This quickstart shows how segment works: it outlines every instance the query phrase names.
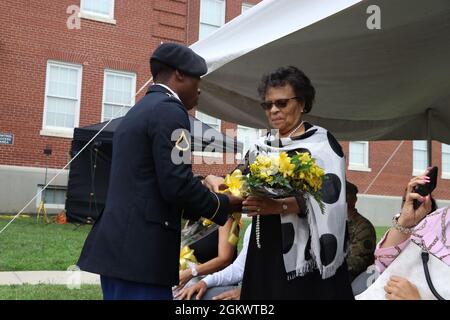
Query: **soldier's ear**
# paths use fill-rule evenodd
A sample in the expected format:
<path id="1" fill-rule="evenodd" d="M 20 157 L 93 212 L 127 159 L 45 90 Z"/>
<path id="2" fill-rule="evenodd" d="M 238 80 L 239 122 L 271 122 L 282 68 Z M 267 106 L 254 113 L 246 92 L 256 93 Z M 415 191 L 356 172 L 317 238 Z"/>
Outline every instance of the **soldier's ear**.
<path id="1" fill-rule="evenodd" d="M 185 75 L 181 72 L 179 70 L 175 70 L 175 76 L 178 81 L 183 81 L 185 77 Z"/>

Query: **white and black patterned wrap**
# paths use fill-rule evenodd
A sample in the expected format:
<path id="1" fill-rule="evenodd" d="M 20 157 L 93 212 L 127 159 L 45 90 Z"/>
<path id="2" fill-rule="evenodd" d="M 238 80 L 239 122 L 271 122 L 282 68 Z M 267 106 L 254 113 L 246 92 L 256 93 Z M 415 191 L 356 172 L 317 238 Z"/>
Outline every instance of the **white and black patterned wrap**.
<path id="1" fill-rule="evenodd" d="M 284 265 L 289 280 L 302 276 L 316 268 L 319 270 L 323 279 L 330 278 L 343 263 L 347 253 L 347 241 L 346 237 L 347 213 L 345 182 L 345 161 L 343 152 L 341 147 L 334 137 L 326 130 L 317 126 L 311 126 L 301 137 L 275 139 L 274 135 L 263 136 L 250 151 L 249 156 L 250 164 L 257 154 L 269 155 L 276 155 L 284 151 L 291 156 L 296 152 L 309 152 L 312 157 L 316 159 L 317 164 L 325 170 L 326 178 L 321 189 L 325 210 L 323 214 L 319 205 L 313 197 L 307 196 L 307 217 L 293 214 L 281 215 L 281 221 Z"/>

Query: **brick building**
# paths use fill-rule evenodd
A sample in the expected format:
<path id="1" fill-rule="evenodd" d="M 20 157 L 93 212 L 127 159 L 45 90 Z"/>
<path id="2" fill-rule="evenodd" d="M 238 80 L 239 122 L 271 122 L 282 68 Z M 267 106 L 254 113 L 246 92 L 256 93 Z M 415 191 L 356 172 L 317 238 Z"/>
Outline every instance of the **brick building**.
<path id="1" fill-rule="evenodd" d="M 260 1 L 254 0 L 75 0 L 44 1 L 3 0 L 0 4 L 0 81 L 3 87 L 0 98 L 0 212 L 17 212 L 32 198 L 44 183 L 45 169 L 48 163 L 50 178 L 70 160 L 69 151 L 74 127 L 80 127 L 107 120 L 123 105 L 130 107 L 142 97 L 143 92 L 135 98 L 134 93 L 144 85 L 150 77 L 148 61 L 150 53 L 163 41 L 190 44 L 207 35 Z M 412 142 L 405 143 L 368 190 L 368 194 L 390 198 L 398 203 L 404 186 L 413 172 L 413 162 L 416 168 L 423 166 L 423 144 Z M 359 186 L 361 193 L 365 190 L 400 142 L 355 142 L 351 143 L 343 142 L 344 148 L 350 159 L 348 177 Z M 435 194 L 438 199 L 450 199 L 450 147 L 435 142 L 433 152 L 433 162 L 445 169 Z M 238 138 L 247 146 L 257 137 L 259 131 L 216 119 L 196 112 L 198 118 L 223 132 L 227 129 L 236 129 Z M 59 210 L 63 208 L 67 178 L 67 170 L 53 182 L 47 196 L 48 207 Z M 235 164 L 195 165 L 194 170 L 200 174 L 224 174 L 233 168 Z M 27 207 L 26 212 L 35 212 L 39 198 Z M 46 156 L 42 151 L 50 146 L 53 154 Z"/>

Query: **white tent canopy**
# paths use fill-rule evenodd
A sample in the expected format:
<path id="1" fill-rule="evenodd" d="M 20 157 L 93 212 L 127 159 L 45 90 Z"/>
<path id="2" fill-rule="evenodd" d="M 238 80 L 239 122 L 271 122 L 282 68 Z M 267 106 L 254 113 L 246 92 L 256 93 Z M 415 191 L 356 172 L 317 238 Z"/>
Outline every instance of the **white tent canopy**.
<path id="1" fill-rule="evenodd" d="M 262 74 L 269 72 L 280 66 L 295 65 L 304 71 L 311 79 L 316 88 L 316 103 L 307 119 L 313 123 L 329 129 L 341 140 L 420 140 L 431 139 L 450 143 L 450 0 L 374 0 L 368 1 L 346 0 L 265 0 L 207 37 L 190 47 L 204 57 L 208 64 L 209 72 L 203 79 L 199 110 L 225 120 L 253 127 L 264 128 L 268 126 L 264 113 L 260 107 L 256 89 Z M 381 30 L 369 30 L 366 23 L 371 14 L 366 11 L 370 5 L 378 5 L 381 10 Z"/>

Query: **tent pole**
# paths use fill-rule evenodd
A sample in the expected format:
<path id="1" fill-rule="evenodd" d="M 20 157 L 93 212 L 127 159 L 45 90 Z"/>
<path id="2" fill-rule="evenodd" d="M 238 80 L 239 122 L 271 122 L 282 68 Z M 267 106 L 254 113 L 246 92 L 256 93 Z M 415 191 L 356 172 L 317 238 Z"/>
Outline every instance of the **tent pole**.
<path id="1" fill-rule="evenodd" d="M 431 113 L 432 109 L 430 108 L 429 107 L 426 111 L 427 115 L 427 157 L 428 167 L 431 167 L 432 165 L 432 144 L 431 125 Z"/>

